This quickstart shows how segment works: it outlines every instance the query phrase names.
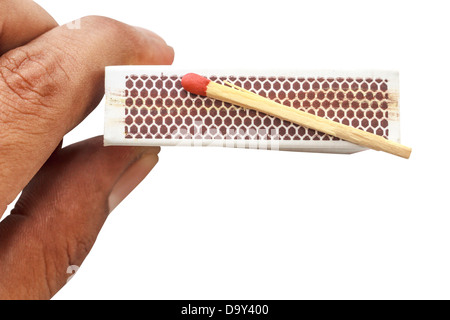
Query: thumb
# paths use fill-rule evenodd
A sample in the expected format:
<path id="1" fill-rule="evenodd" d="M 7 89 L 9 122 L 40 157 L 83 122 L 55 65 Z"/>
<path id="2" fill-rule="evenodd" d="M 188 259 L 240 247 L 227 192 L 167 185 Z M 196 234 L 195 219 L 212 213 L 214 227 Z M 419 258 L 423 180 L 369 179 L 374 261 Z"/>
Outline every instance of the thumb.
<path id="1" fill-rule="evenodd" d="M 68 147 L 55 152 L 24 190 L 13 211 L 0 225 L 0 271 L 2 275 L 0 282 L 0 298 L 27 299 L 49 299 L 64 285 L 71 274 L 67 273 L 68 268 L 73 265 L 80 266 L 93 246 L 98 234 L 108 215 L 145 177 L 157 163 L 159 148 L 117 147 L 102 147 L 102 137 L 97 137 Z"/>

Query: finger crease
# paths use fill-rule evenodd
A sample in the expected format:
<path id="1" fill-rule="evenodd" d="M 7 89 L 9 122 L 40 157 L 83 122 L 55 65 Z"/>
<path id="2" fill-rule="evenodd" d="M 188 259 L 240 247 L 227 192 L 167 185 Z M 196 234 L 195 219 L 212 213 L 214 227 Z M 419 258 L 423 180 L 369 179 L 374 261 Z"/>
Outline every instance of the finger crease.
<path id="1" fill-rule="evenodd" d="M 6 85 L 11 91 L 13 93 L 23 100 L 30 100 L 19 92 L 19 90 L 12 85 L 9 80 L 7 75 L 5 74 L 5 70 L 6 70 L 14 75 L 19 77 L 23 82 L 27 84 L 26 91 L 35 93 L 38 97 L 42 98 L 46 96 L 33 87 L 35 86 L 25 77 L 21 74 L 20 69 L 23 68 L 23 65 L 28 62 L 35 63 L 44 70 L 47 75 L 54 80 L 51 75 L 48 69 L 41 63 L 36 60 L 31 58 L 28 54 L 25 53 L 26 57 L 20 61 L 19 65 L 13 59 L 9 58 L 8 61 L 14 61 L 10 64 L 16 66 L 10 67 L 4 65 L 0 67 L 0 72 L 3 80 Z"/>

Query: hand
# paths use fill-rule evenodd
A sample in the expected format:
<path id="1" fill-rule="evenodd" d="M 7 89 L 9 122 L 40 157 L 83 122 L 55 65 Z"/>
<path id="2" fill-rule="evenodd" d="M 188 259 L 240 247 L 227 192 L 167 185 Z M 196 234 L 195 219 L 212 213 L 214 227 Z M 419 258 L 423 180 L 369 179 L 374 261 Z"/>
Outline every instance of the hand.
<path id="1" fill-rule="evenodd" d="M 101 136 L 61 149 L 63 136 L 82 121 L 100 101 L 103 95 L 104 69 L 105 65 L 140 64 L 171 64 L 174 56 L 173 49 L 154 33 L 102 17 L 87 17 L 80 20 L 78 29 L 59 25 L 44 10 L 31 0 L 3 0 L 0 4 L 0 217 L 12 201 L 23 191 L 14 209 L 0 224 L 0 299 L 50 299 L 65 283 L 70 275 L 69 266 L 80 266 L 92 247 L 107 216 L 150 171 L 157 164 L 159 148 L 117 147 L 103 148 Z"/>

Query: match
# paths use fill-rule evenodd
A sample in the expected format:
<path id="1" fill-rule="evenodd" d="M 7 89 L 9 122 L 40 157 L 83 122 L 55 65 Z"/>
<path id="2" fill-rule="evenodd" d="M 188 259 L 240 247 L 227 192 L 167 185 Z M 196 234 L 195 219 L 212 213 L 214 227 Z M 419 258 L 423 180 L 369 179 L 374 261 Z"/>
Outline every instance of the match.
<path id="1" fill-rule="evenodd" d="M 316 130 L 327 134 L 373 150 L 382 151 L 407 159 L 409 158 L 412 150 L 411 148 L 387 139 L 381 136 L 314 115 L 294 108 L 283 105 L 254 93 L 233 85 L 227 86 L 219 84 L 197 74 L 193 73 L 187 73 L 182 79 L 182 84 L 183 88 L 191 93 L 223 101 L 241 107 L 258 111 L 302 126 L 307 128 Z"/>

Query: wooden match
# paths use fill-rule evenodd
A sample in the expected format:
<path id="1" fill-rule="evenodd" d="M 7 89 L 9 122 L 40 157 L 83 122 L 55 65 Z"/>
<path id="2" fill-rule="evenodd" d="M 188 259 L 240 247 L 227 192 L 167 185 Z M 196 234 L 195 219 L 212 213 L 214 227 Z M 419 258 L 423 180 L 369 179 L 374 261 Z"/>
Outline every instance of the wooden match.
<path id="1" fill-rule="evenodd" d="M 183 88 L 191 93 L 216 99 L 238 106 L 254 110 L 300 125 L 304 127 L 322 132 L 373 150 L 382 151 L 408 159 L 412 150 L 411 148 L 387 139 L 381 136 L 314 115 L 278 103 L 234 85 L 226 86 L 219 84 L 199 75 L 192 73 L 188 73 L 182 79 L 182 84 Z"/>

